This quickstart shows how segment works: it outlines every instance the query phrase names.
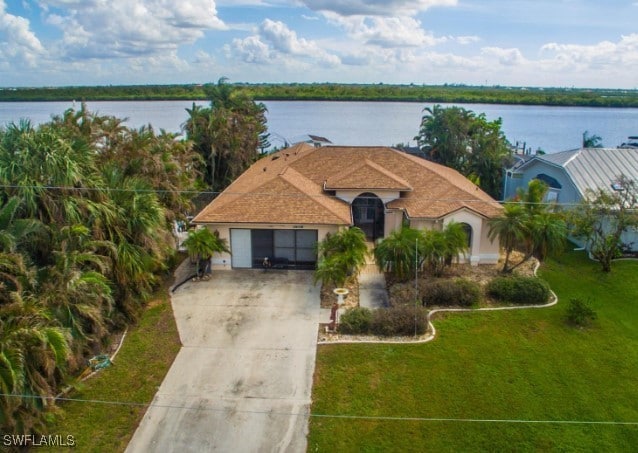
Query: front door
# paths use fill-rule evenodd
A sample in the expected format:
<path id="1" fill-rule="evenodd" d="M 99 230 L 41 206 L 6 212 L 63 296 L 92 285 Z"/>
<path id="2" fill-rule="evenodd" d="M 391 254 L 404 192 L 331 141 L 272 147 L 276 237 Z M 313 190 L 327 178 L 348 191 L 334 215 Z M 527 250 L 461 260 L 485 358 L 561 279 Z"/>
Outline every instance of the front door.
<path id="1" fill-rule="evenodd" d="M 359 196 L 353 201 L 352 206 L 354 226 L 359 227 L 365 233 L 366 238 L 373 241 L 384 236 L 384 206 L 382 200 L 374 194 L 370 193 L 364 193 Z"/>

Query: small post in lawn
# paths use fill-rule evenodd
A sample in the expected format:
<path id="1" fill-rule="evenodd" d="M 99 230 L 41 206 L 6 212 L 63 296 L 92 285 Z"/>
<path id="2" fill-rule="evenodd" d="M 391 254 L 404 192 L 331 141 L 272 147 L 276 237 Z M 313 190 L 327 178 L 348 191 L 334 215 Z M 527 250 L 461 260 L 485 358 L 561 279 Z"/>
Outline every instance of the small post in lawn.
<path id="1" fill-rule="evenodd" d="M 415 302 L 414 325 L 414 336 L 417 337 L 417 314 L 419 297 L 418 296 L 418 236 L 415 240 Z"/>

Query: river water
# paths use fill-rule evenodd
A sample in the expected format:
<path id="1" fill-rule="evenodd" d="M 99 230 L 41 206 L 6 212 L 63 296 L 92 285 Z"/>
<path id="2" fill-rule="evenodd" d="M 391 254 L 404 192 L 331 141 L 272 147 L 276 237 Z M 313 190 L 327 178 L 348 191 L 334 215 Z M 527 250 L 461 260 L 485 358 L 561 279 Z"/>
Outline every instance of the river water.
<path id="1" fill-rule="evenodd" d="M 266 101 L 268 124 L 272 145 L 277 146 L 292 142 L 305 134 L 320 135 L 339 145 L 394 145 L 400 143 L 415 145 L 414 136 L 418 133 L 424 107 L 432 107 L 432 103 L 323 101 Z M 638 135 L 638 109 L 530 106 L 478 104 L 457 104 L 476 113 L 484 113 L 490 121 L 501 117 L 503 130 L 510 143 L 526 143 L 526 147 L 535 150 L 539 148 L 549 153 L 580 147 L 583 131 L 600 136 L 605 146 L 614 147 L 626 141 L 629 135 Z M 134 127 L 150 124 L 156 129 L 164 129 L 170 132 L 180 132 L 181 125 L 188 119 L 185 109 L 192 105 L 191 101 L 107 101 L 87 103 L 89 110 L 128 119 L 125 124 Z M 0 126 L 26 118 L 37 124 L 48 121 L 52 116 L 74 106 L 73 102 L 0 102 Z M 198 101 L 198 105 L 206 105 L 207 101 Z"/>

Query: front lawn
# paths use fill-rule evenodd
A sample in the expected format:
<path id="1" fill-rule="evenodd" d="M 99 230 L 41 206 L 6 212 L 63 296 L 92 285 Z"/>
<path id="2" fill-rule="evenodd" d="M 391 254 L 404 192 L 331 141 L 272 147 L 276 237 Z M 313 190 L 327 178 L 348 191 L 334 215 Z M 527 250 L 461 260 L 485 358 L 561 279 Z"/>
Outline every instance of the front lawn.
<path id="1" fill-rule="evenodd" d="M 638 443 L 638 425 L 513 422 L 518 421 L 557 421 L 638 422 L 638 262 L 615 262 L 612 273 L 605 275 L 581 253 L 572 252 L 542 267 L 540 274 L 560 297 L 555 307 L 514 311 L 455 313 L 436 319 L 437 337 L 433 342 L 417 345 L 324 345 L 318 350 L 308 451 L 548 451 L 631 451 Z M 590 329 L 569 327 L 564 320 L 567 300 L 575 297 L 590 300 L 599 317 Z M 397 417 L 391 419 L 323 417 L 325 415 L 375 417 Z M 436 419 L 440 420 L 404 420 L 400 418 Z M 513 420 L 507 423 L 486 420 Z"/>

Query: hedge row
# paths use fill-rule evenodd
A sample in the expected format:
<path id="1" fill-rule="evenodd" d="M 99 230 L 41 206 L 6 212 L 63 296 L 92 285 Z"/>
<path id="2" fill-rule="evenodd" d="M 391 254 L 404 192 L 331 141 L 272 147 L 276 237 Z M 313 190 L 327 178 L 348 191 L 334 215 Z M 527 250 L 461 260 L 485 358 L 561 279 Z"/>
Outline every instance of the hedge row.
<path id="1" fill-rule="evenodd" d="M 489 282 L 486 289 L 488 295 L 500 301 L 518 304 L 525 304 L 534 305 L 547 303 L 551 293 L 549 286 L 546 282 L 538 278 L 532 277 L 497 277 Z"/>
<path id="2" fill-rule="evenodd" d="M 427 311 L 421 307 L 404 305 L 372 311 L 366 308 L 361 307 L 348 309 L 341 317 L 338 328 L 339 332 L 346 334 L 370 334 L 382 336 L 407 336 L 416 334 L 420 335 L 426 332 L 427 328 Z"/>
<path id="3" fill-rule="evenodd" d="M 543 304 L 547 302 L 551 293 L 548 284 L 539 278 L 533 277 L 508 276 L 495 278 L 488 283 L 484 289 L 477 283 L 466 279 L 423 281 L 419 281 L 419 299 L 425 307 L 440 306 L 455 306 L 468 307 L 478 305 L 485 294 L 499 301 L 516 304 Z M 402 283 L 393 285 L 389 292 L 391 301 L 393 306 L 406 305 L 410 306 L 414 305 L 416 298 L 416 291 L 413 284 Z"/>

